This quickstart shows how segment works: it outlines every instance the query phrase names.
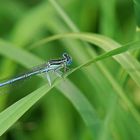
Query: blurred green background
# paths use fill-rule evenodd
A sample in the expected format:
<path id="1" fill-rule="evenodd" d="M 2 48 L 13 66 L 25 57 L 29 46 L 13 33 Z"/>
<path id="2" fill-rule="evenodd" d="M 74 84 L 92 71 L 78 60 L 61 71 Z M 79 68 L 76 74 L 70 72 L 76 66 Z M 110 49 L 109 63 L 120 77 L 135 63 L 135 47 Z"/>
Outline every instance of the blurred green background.
<path id="1" fill-rule="evenodd" d="M 31 45 L 42 39 L 53 35 L 66 33 L 69 32 L 88 32 L 101 34 L 113 39 L 119 43 L 124 44 L 133 41 L 137 38 L 136 31 L 136 21 L 134 9 L 134 5 L 132 0 L 62 0 L 58 0 L 57 6 L 60 6 L 63 14 L 58 10 L 53 1 L 49 0 L 0 0 L 0 35 L 1 39 L 27 51 L 44 60 L 61 57 L 63 52 L 68 52 L 73 58 L 73 62 L 71 69 L 104 52 L 104 51 L 96 46 L 90 44 L 86 44 L 80 41 L 69 39 L 70 38 L 54 41 L 31 49 Z M 90 140 L 94 139 L 103 140 L 140 140 L 140 125 L 128 109 L 125 104 L 116 93 L 108 76 L 114 77 L 115 81 L 123 90 L 125 94 L 138 112 L 140 113 L 140 90 L 133 80 L 122 67 L 113 58 L 109 58 L 101 61 L 100 65 L 93 64 L 81 70 L 79 70 L 69 76 L 71 82 L 90 103 L 95 110 L 102 123 L 102 129 L 99 133 L 97 138 L 93 136 L 91 131 L 86 125 L 81 116 L 75 107 L 66 96 L 64 96 L 58 88 L 54 88 L 21 117 L 11 128 L 2 135 L 0 139 L 5 140 L 27 140 L 31 139 L 36 140 Z M 0 110 L 2 111 L 12 104 L 36 89 L 46 82 L 36 76 L 18 85 L 12 86 L 3 89 L 10 94 L 0 94 Z M 28 69 L 4 55 L 0 55 L 0 79 L 4 79 L 7 77 L 12 77 L 21 73 Z M 63 15 L 65 13 L 71 22 L 67 22 Z M 139 50 L 136 54 L 139 60 Z M 73 90 L 69 87 L 70 90 L 76 94 Z M 68 88 L 64 86 L 63 88 Z"/>

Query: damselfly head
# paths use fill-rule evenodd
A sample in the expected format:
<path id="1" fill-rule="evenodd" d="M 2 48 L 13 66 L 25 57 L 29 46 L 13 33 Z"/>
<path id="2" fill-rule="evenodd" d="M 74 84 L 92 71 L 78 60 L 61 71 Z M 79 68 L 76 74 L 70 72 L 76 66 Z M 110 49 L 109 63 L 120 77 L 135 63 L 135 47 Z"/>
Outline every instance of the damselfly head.
<path id="1" fill-rule="evenodd" d="M 71 65 L 72 61 L 72 57 L 70 57 L 67 53 L 63 53 L 63 58 L 67 59 L 66 60 L 66 64 L 68 65 Z"/>

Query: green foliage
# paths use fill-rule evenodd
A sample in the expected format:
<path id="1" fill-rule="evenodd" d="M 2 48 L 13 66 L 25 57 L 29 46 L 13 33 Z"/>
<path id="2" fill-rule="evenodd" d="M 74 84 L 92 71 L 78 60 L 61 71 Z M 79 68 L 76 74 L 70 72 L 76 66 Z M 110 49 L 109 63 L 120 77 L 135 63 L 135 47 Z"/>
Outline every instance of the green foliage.
<path id="1" fill-rule="evenodd" d="M 134 1 L 134 5 L 135 9 L 136 19 L 138 27 L 140 27 L 140 15 L 139 17 L 140 10 L 140 0 L 132 0 Z"/>
<path id="2" fill-rule="evenodd" d="M 0 134 L 2 139 L 30 139 L 75 140 L 80 139 L 89 140 L 93 139 L 100 140 L 127 140 L 131 139 L 140 140 L 140 119 L 139 104 L 140 100 L 139 96 L 140 80 L 140 65 L 138 60 L 130 53 L 134 50 L 139 54 L 140 43 L 139 39 L 136 41 L 132 41 L 135 36 L 135 32 L 131 30 L 135 30 L 134 21 L 134 15 L 129 17 L 129 23 L 125 21 L 125 18 L 121 21 L 115 17 L 115 5 L 118 5 L 118 10 L 124 12 L 122 7 L 130 4 L 126 2 L 119 2 L 114 0 L 107 4 L 103 1 L 93 1 L 89 0 L 85 2 L 80 0 L 76 1 L 73 0 L 69 1 L 60 0 L 59 2 L 54 0 L 45 1 L 12 1 L 8 0 L 4 2 L 0 2 L 0 6 L 3 7 L 0 11 L 1 18 L 8 20 L 10 27 L 6 29 L 7 24 L 2 23 L 7 21 L 0 22 L 1 27 L 0 54 L 0 65 L 1 77 L 18 75 L 20 71 L 23 71 L 23 67 L 29 69 L 51 58 L 55 58 L 60 57 L 63 52 L 67 51 L 73 57 L 73 63 L 70 71 L 65 74 L 63 78 L 57 78 L 53 83 L 51 87 L 46 83 L 45 79 L 42 75 L 38 75 L 35 80 L 31 78 L 29 82 L 25 81 L 23 86 L 19 87 L 18 89 L 14 89 L 14 85 L 11 87 L 5 87 L 4 91 L 0 89 L 1 96 L 0 101 L 0 106 L 1 110 L 0 117 Z M 80 20 L 80 16 L 89 22 L 80 23 L 76 18 Z M 87 29 L 98 33 L 84 33 L 85 29 Z M 92 20 L 91 12 L 95 14 Z M 12 7 L 18 12 L 11 11 Z M 118 42 L 127 42 L 122 45 Z M 122 28 L 119 23 L 124 24 Z M 85 28 L 82 28 L 84 24 Z M 5 94 L 6 92 L 11 94 Z M 122 33 L 121 28 L 124 32 Z"/>

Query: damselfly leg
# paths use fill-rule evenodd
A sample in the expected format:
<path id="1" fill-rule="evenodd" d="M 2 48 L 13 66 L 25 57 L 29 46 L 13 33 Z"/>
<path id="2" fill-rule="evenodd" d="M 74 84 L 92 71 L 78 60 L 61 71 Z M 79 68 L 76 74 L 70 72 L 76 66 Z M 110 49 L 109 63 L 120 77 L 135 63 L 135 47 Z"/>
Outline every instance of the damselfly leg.
<path id="1" fill-rule="evenodd" d="M 44 73 L 46 74 L 46 77 L 50 86 L 51 86 L 51 80 L 48 72 Z"/>

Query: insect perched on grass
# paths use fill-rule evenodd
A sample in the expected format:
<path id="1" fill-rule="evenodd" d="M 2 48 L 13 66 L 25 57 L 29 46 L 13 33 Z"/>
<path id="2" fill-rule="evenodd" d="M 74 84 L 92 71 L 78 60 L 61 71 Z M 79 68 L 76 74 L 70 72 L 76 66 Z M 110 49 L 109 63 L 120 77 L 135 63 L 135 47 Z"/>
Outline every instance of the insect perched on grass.
<path id="1" fill-rule="evenodd" d="M 23 80 L 24 79 L 32 76 L 35 75 L 43 73 L 46 73 L 46 76 L 50 86 L 51 86 L 51 82 L 50 77 L 48 72 L 52 71 L 57 75 L 61 77 L 63 73 L 61 70 L 62 70 L 63 68 L 65 73 L 67 69 L 67 65 L 68 66 L 72 63 L 72 59 L 67 53 L 63 53 L 62 58 L 58 59 L 54 59 L 50 60 L 46 63 L 37 67 L 32 69 L 26 73 L 23 74 L 14 78 L 8 80 L 0 83 L 0 87 L 10 84 L 11 84 L 19 80 Z"/>

